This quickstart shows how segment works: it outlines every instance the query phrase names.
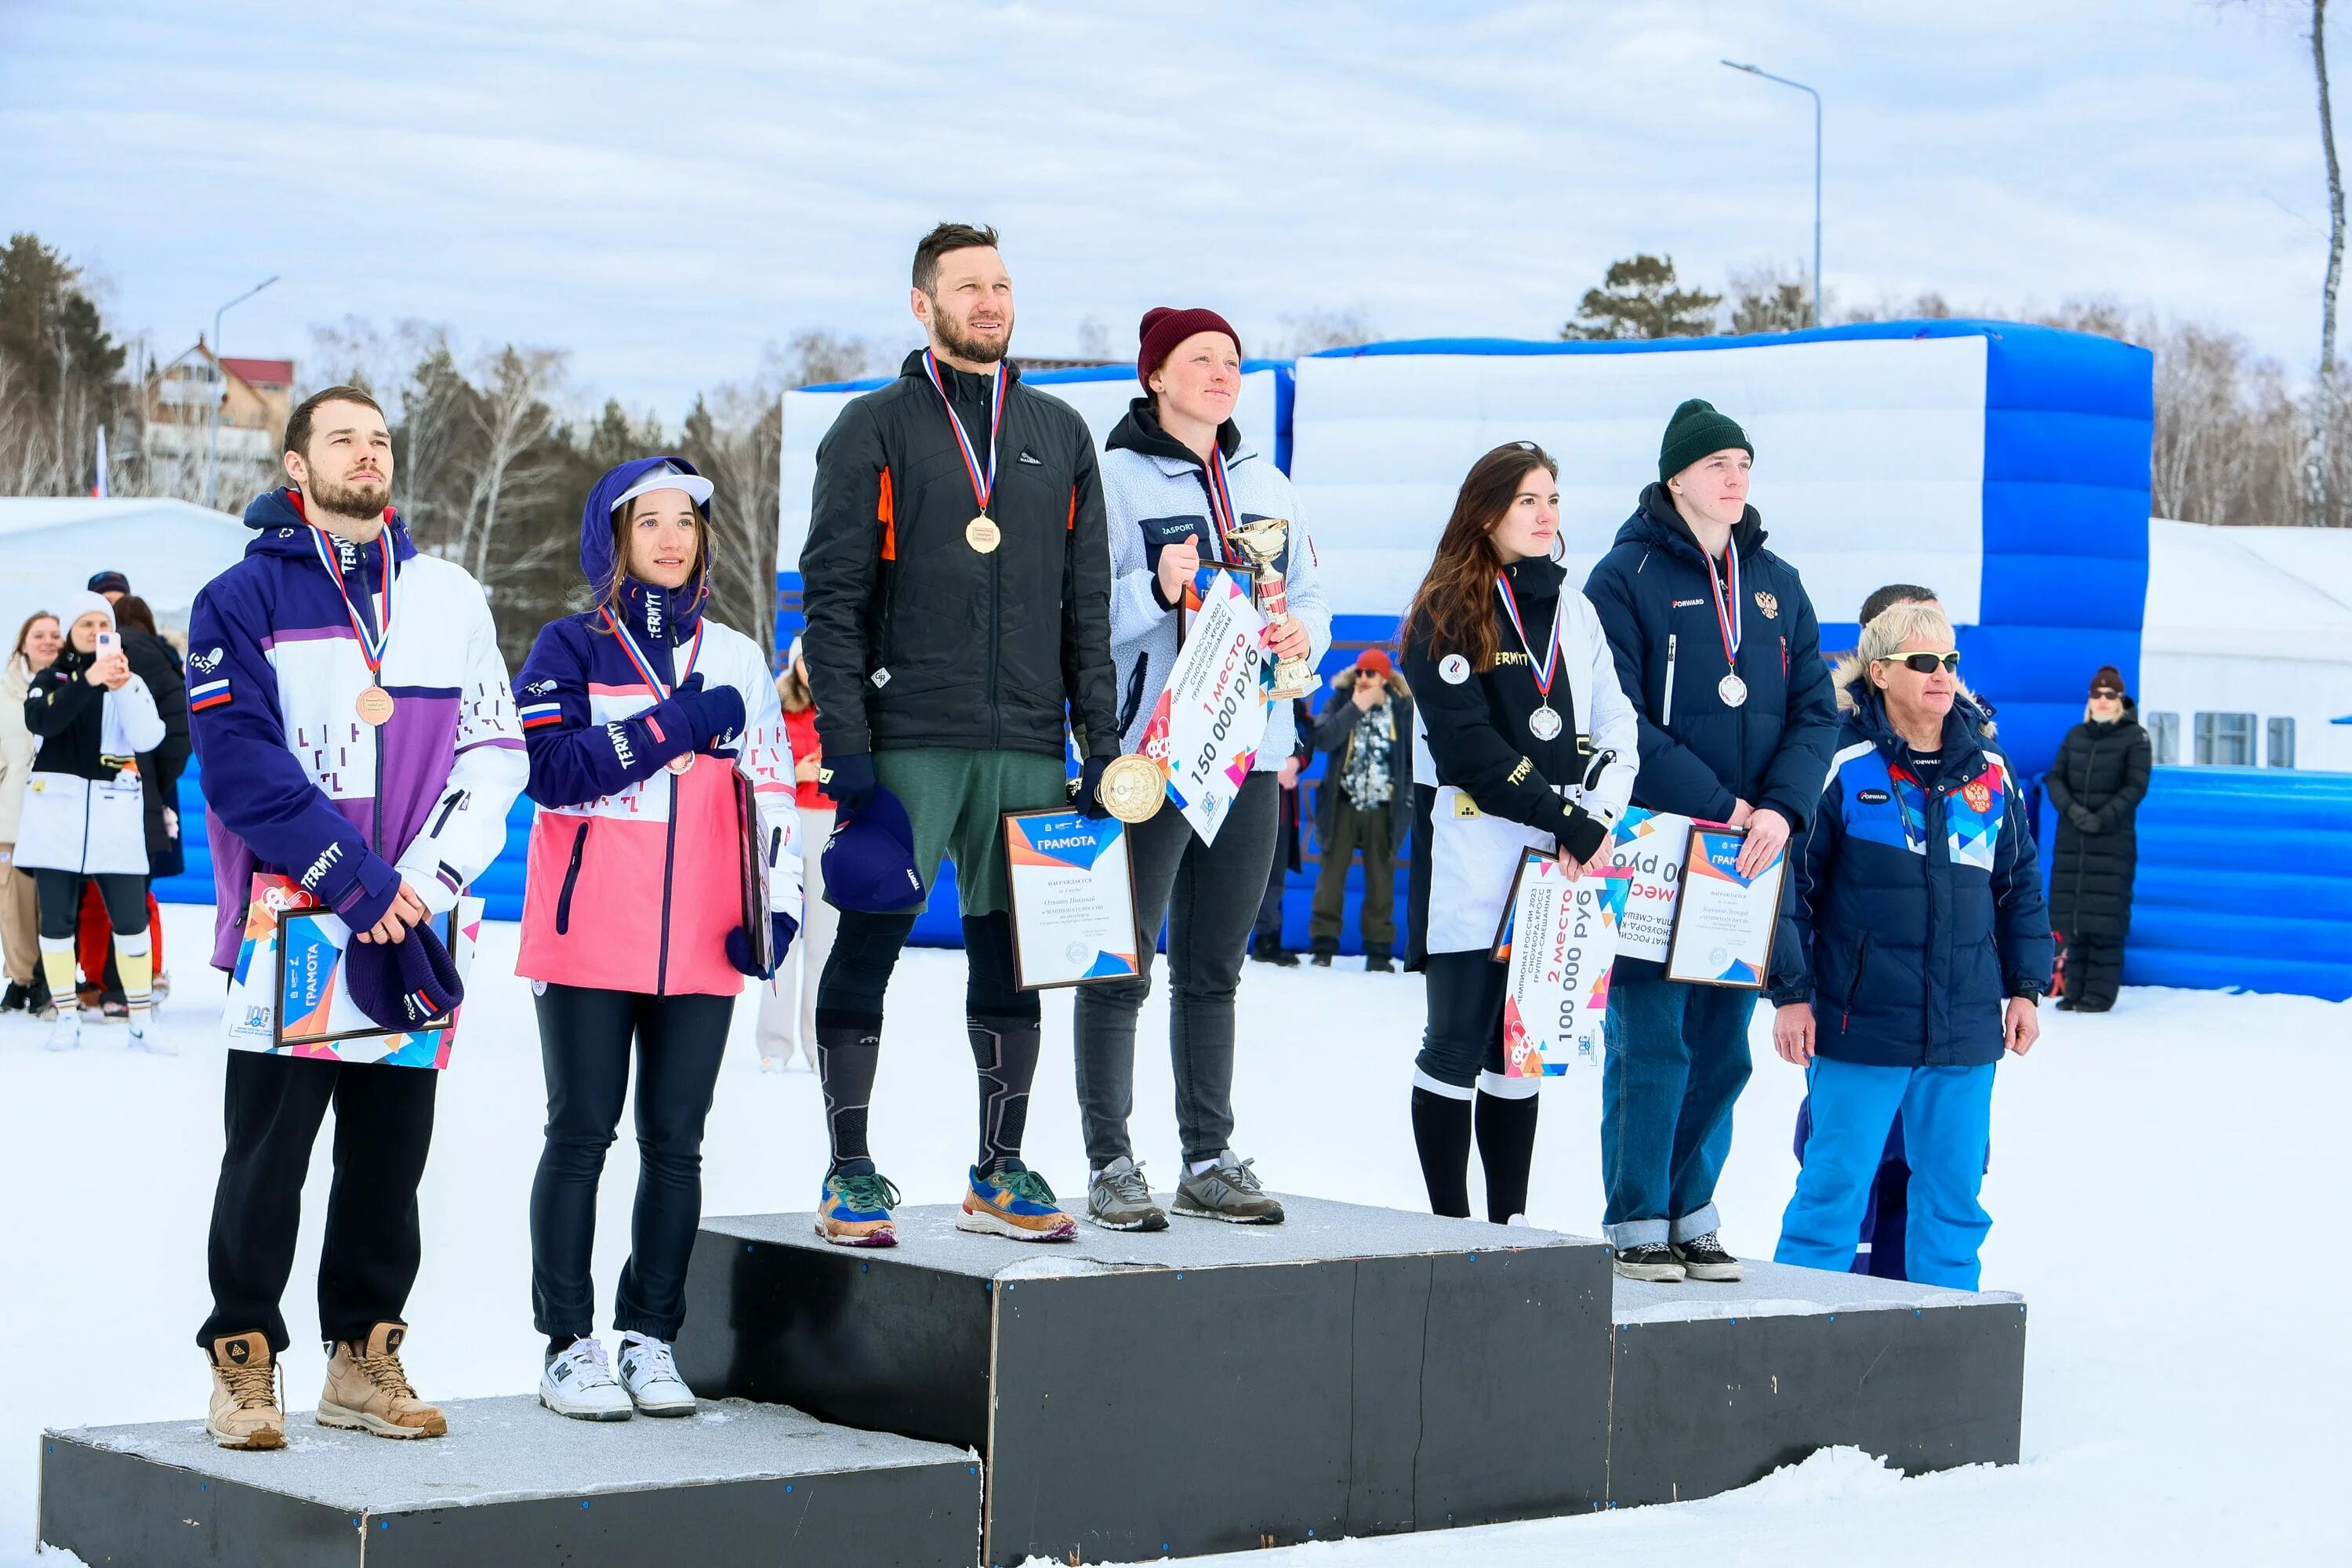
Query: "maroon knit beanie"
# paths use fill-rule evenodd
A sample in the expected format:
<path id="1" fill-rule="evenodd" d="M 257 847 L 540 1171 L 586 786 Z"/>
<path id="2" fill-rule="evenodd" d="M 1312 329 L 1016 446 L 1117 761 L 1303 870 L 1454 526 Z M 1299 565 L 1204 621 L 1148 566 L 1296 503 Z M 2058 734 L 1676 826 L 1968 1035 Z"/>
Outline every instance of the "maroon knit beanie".
<path id="1" fill-rule="evenodd" d="M 1204 331 L 1221 331 L 1234 342 L 1237 356 L 1241 351 L 1238 336 L 1229 323 L 1216 312 L 1200 308 L 1182 310 L 1160 307 L 1146 311 L 1140 321 L 1137 374 L 1148 394 L 1150 376 L 1158 370 L 1179 344 L 1191 336 Z"/>
<path id="2" fill-rule="evenodd" d="M 2125 693 L 2124 680 L 2116 668 L 2110 665 L 2102 667 L 2093 677 L 2090 686 L 2090 695 L 2096 696 L 2105 690 L 2119 697 Z"/>

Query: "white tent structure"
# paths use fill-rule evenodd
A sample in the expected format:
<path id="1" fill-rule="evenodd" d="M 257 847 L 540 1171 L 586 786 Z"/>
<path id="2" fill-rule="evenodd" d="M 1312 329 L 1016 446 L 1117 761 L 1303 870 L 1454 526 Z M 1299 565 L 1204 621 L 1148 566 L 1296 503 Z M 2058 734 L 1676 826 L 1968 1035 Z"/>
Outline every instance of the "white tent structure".
<path id="1" fill-rule="evenodd" d="M 2156 739 L 2158 763 L 2291 766 L 2305 770 L 2352 771 L 2352 727 L 2330 722 L 2352 712 L 2352 530 L 2287 527 L 2219 527 L 2155 519 L 2150 524 L 2148 587 L 2141 649 L 2139 714 Z"/>
<path id="2" fill-rule="evenodd" d="M 58 609 L 99 570 L 121 570 L 165 628 L 183 627 L 195 595 L 208 580 L 238 560 L 253 534 L 236 517 L 184 501 L 156 498 L 0 497 L 0 637 L 13 641 L 16 626 L 36 609 Z"/>

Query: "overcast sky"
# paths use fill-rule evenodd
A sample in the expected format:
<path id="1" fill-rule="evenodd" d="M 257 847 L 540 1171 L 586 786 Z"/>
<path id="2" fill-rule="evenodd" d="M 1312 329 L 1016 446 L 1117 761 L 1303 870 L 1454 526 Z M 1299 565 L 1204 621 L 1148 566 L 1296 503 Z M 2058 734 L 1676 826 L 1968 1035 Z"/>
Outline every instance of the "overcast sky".
<path id="1" fill-rule="evenodd" d="M 1361 309 L 1378 335 L 1551 336 L 1612 257 L 1668 251 L 1686 279 L 1718 288 L 1731 268 L 1801 259 L 1811 248 L 1811 101 L 1716 63 L 1745 58 L 1821 89 L 1826 106 L 1825 276 L 1849 300 L 1937 289 L 1961 306 L 2003 308 L 2097 293 L 2240 330 L 2301 374 L 2315 359 L 2326 209 L 2308 55 L 2292 4 L 2218 5 L 2208 0 L 1841 0 L 1484 5 L 835 3 L 405 0 L 394 5 L 0 0 L 0 228 L 31 229 L 92 268 L 112 322 L 173 353 L 230 297 L 272 272 L 283 281 L 228 317 L 228 353 L 307 356 L 313 327 L 349 315 L 446 322 L 466 345 L 510 341 L 570 349 L 575 393 L 676 416 L 697 387 L 755 372 L 763 345 L 819 327 L 911 345 L 905 275 L 914 238 L 942 216 L 996 223 L 1019 290 L 1016 353 L 1073 353 L 1091 317 L 1128 353 L 1141 310 L 1160 302 L 1219 307 L 1257 351 L 1301 310 Z"/>

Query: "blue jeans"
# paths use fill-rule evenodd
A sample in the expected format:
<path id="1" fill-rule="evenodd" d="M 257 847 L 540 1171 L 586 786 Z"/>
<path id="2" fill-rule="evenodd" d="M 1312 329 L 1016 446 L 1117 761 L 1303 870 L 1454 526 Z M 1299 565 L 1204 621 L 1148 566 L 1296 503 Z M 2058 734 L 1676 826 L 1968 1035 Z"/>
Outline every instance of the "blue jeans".
<path id="1" fill-rule="evenodd" d="M 1621 971 L 1611 984 L 1606 1021 L 1601 1142 L 1606 1194 L 1603 1235 L 1616 1247 L 1689 1240 L 1719 1228 L 1713 1191 L 1732 1141 L 1732 1107 L 1751 1072 L 1748 1029 L 1759 994 L 1750 990 L 1670 983 L 1660 979 L 1628 981 Z"/>
<path id="2" fill-rule="evenodd" d="M 1786 1210 L 1774 1261 L 1829 1270 L 1847 1271 L 1854 1260 L 1861 1225 L 1890 1129 L 1900 1115 L 1910 1168 L 1905 1246 L 1905 1275 L 1913 1281 L 1969 1290 L 1979 1287 L 1979 1251 L 1991 1222 L 1978 1201 L 1986 1163 L 1994 1067 L 1874 1067 L 1816 1058 L 1808 1074 L 1813 1127 L 1794 1194 Z"/>

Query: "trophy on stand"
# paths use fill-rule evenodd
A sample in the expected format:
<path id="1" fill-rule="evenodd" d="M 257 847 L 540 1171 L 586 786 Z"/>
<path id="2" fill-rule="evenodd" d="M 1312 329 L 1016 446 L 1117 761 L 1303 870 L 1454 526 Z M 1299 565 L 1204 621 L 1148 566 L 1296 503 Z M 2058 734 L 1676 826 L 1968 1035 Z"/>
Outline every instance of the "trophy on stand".
<path id="1" fill-rule="evenodd" d="M 1286 519 L 1260 519 L 1232 528 L 1227 536 L 1232 544 L 1247 556 L 1255 572 L 1255 605 L 1270 623 L 1288 619 L 1285 577 L 1276 564 L 1287 544 L 1291 526 Z M 1321 680 L 1304 658 L 1286 658 L 1276 662 L 1270 699 L 1284 701 L 1308 695 L 1321 687 Z"/>

